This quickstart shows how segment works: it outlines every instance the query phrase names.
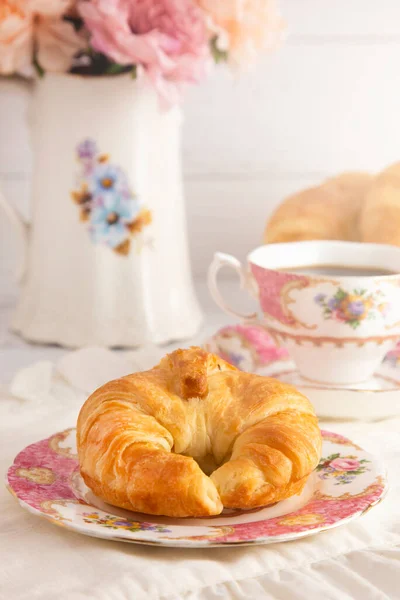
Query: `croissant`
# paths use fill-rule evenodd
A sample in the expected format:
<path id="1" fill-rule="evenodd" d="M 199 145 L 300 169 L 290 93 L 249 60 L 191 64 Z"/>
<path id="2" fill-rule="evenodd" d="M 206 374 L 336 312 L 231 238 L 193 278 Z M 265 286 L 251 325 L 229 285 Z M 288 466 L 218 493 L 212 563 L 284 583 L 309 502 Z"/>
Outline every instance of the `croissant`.
<path id="1" fill-rule="evenodd" d="M 376 178 L 374 182 L 367 192 L 361 218 L 360 226 L 362 234 L 362 241 L 369 242 L 390 244 L 400 246 L 400 163 L 395 163 L 380 173 Z"/>
<path id="2" fill-rule="evenodd" d="M 81 475 L 89 488 L 103 500 L 113 505 L 138 512 L 175 517 L 199 517 L 219 514 L 224 507 L 248 509 L 273 503 L 300 492 L 310 474 L 318 464 L 321 450 L 321 435 L 313 408 L 309 400 L 294 388 L 271 378 L 241 372 L 217 356 L 195 347 L 166 355 L 158 365 L 148 371 L 136 373 L 107 383 L 89 397 L 80 411 L 77 426 L 77 444 Z"/>
<path id="3" fill-rule="evenodd" d="M 347 172 L 327 180 L 320 185 L 300 191 L 287 198 L 277 209 L 267 223 L 264 238 L 265 243 L 311 240 L 340 240 L 357 241 L 362 239 L 361 222 L 366 193 L 374 180 L 373 176 L 367 173 L 359 172 Z"/>

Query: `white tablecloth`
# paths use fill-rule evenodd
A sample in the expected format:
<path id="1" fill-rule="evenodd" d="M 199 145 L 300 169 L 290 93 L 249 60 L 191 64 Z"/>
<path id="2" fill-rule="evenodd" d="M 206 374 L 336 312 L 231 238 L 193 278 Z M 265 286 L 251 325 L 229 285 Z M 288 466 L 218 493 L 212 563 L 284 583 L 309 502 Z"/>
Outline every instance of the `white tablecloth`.
<path id="1" fill-rule="evenodd" d="M 371 452 L 381 456 L 386 461 L 391 487 L 385 500 L 362 518 L 345 526 L 294 542 L 265 546 L 197 550 L 148 547 L 89 538 L 57 527 L 24 511 L 4 487 L 0 487 L 0 600 L 80 600 L 91 598 L 98 600 L 146 600 L 183 598 L 187 600 L 212 600 L 244 598 L 272 600 L 323 599 L 400 600 L 400 417 L 396 419 L 366 424 L 361 422 L 322 423 L 323 427 L 343 433 Z M 2 346 L 0 330 L 1 381 L 9 380 L 14 369 L 41 359 L 35 365 L 19 371 L 13 379 L 11 387 L 4 385 L 0 388 L 0 469 L 4 474 L 17 453 L 27 445 L 75 424 L 78 411 L 88 392 L 105 380 L 137 367 L 145 368 L 154 364 L 165 350 L 149 348 L 136 354 L 111 354 L 100 350 L 66 355 L 62 350 L 27 346 L 4 333 Z"/>

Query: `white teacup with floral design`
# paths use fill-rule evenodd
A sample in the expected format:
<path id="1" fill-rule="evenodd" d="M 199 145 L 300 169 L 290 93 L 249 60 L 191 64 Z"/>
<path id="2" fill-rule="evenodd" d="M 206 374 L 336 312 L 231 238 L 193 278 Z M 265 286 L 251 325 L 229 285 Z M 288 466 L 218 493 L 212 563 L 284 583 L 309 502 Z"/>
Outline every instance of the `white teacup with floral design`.
<path id="1" fill-rule="evenodd" d="M 209 269 L 209 289 L 216 303 L 227 313 L 248 322 L 258 322 L 256 314 L 242 315 L 229 306 L 220 293 L 217 281 L 218 272 L 222 267 L 230 266 L 239 274 L 242 286 L 258 299 L 263 316 L 262 323 L 279 343 L 286 347 L 303 377 L 326 384 L 344 385 L 360 383 L 370 378 L 388 352 L 400 338 L 400 249 L 392 246 L 335 241 L 306 241 L 261 246 L 248 254 L 248 269 L 244 268 L 235 257 L 217 252 Z M 332 274 L 332 269 L 339 267 L 350 274 Z"/>

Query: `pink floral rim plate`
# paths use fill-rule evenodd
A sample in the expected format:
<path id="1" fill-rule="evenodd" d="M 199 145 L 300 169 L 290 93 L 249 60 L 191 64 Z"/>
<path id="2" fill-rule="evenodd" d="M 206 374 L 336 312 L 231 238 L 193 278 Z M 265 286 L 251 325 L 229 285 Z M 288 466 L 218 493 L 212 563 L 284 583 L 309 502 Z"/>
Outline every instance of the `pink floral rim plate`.
<path id="1" fill-rule="evenodd" d="M 356 386 L 329 386 L 301 377 L 294 362 L 290 358 L 286 349 L 278 347 L 265 328 L 259 325 L 238 324 L 223 327 L 203 346 L 242 370 L 276 378 L 293 385 L 310 399 L 319 417 L 334 419 L 357 419 L 368 420 L 381 419 L 400 415 L 400 343 L 387 355 L 379 368 L 370 380 Z"/>
<path id="2" fill-rule="evenodd" d="M 293 540 L 345 524 L 362 515 L 382 500 L 387 490 L 387 482 L 383 465 L 372 456 L 349 440 L 337 434 L 324 431 L 322 457 L 319 465 L 308 481 L 302 494 L 268 507 L 249 511 L 229 510 L 216 517 L 201 519 L 175 519 L 134 513 L 104 504 L 85 485 L 80 475 L 76 454 L 75 429 L 69 429 L 29 446 L 19 453 L 8 471 L 6 485 L 23 508 L 60 526 L 90 536 L 113 540 L 163 546 L 200 547 L 273 543 Z"/>

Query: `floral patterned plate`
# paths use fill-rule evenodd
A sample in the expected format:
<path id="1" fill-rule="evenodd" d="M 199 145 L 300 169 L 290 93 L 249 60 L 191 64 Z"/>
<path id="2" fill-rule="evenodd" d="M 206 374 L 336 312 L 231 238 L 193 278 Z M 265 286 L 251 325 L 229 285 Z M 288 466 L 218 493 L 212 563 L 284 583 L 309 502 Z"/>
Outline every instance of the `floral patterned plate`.
<path id="1" fill-rule="evenodd" d="M 256 544 L 288 541 L 312 534 L 344 524 L 366 512 L 383 498 L 387 489 L 387 482 L 382 464 L 351 441 L 337 434 L 324 431 L 322 458 L 316 470 L 310 477 L 302 493 L 272 506 L 249 511 L 229 510 L 216 517 L 200 519 L 176 519 L 134 513 L 104 504 L 85 485 L 79 473 L 75 442 L 75 429 L 70 429 L 29 446 L 19 453 L 8 471 L 6 485 L 23 508 L 56 524 L 86 535 L 113 540 L 165 546 L 199 547 Z"/>
<path id="2" fill-rule="evenodd" d="M 400 343 L 387 355 L 372 379 L 356 386 L 330 386 L 308 380 L 300 376 L 295 364 L 290 358 L 286 349 L 278 347 L 265 328 L 259 325 L 238 324 L 227 326 L 219 330 L 204 346 L 209 351 L 213 352 L 242 370 L 276 378 L 287 383 L 294 385 L 310 399 L 319 417 L 335 419 L 357 419 L 368 420 L 381 419 L 400 415 Z"/>

